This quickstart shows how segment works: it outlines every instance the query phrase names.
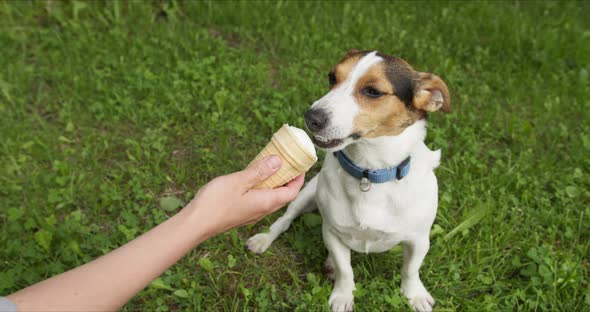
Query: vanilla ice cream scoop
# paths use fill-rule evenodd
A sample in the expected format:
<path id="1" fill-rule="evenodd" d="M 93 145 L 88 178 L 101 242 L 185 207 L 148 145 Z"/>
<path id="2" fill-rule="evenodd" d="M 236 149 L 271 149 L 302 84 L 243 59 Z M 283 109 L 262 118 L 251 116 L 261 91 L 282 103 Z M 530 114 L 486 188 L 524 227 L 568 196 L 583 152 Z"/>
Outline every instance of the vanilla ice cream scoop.
<path id="1" fill-rule="evenodd" d="M 278 131 L 274 133 L 270 141 L 267 145 L 256 157 L 250 164 L 272 155 L 276 155 L 280 157 L 282 161 L 281 168 L 272 176 L 266 180 L 258 184 L 255 188 L 275 188 L 283 185 L 300 175 L 308 171 L 317 160 L 315 148 L 311 140 L 304 130 L 284 124 Z"/>
<path id="2" fill-rule="evenodd" d="M 316 151 L 314 145 L 312 141 L 305 131 L 299 128 L 293 126 L 289 126 L 289 130 L 296 136 L 300 145 L 305 148 L 306 151 L 311 155 L 316 155 Z"/>

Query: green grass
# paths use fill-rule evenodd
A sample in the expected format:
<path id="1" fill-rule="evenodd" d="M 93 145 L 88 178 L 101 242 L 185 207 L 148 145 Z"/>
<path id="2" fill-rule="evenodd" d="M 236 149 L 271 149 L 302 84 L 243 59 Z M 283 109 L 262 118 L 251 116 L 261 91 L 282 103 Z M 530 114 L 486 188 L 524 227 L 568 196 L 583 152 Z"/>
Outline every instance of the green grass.
<path id="1" fill-rule="evenodd" d="M 167 2 L 2 2 L 0 9 L 0 294 L 6 294 L 88 261 L 111 250 L 166 219 L 175 212 L 159 206 L 161 198 L 173 196 L 187 202 L 201 185 L 214 177 L 243 168 L 283 122 L 303 127 L 302 113 L 328 89 L 326 74 L 349 48 L 374 49 L 402 57 L 419 70 L 433 72 L 444 78 L 452 92 L 452 115 L 432 114 L 427 141 L 432 149 L 442 148 L 443 156 L 439 169 L 440 201 L 431 248 L 421 270 L 423 281 L 437 301 L 437 311 L 529 311 L 540 310 L 583 311 L 590 307 L 590 76 L 590 7 L 587 2 L 393 3 L 265 3 Z M 279 212 L 254 225 L 234 230 L 202 244 L 124 307 L 126 311 L 207 310 L 298 310 L 325 310 L 332 285 L 320 272 L 325 255 L 317 213 L 303 216 L 260 257 L 244 251 L 245 239 L 270 225 Z M 399 292 L 401 257 L 399 249 L 382 254 L 352 255 L 356 282 L 356 308 L 360 311 L 409 310 L 407 302 Z"/>

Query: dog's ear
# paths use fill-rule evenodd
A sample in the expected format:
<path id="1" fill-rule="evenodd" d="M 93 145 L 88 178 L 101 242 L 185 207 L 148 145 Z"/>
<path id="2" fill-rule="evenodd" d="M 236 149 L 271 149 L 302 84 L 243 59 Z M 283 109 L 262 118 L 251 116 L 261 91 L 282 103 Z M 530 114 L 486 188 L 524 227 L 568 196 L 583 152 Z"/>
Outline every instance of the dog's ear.
<path id="1" fill-rule="evenodd" d="M 413 103 L 416 108 L 429 112 L 433 112 L 440 109 L 446 113 L 450 113 L 451 109 L 450 104 L 450 97 L 448 89 L 444 81 L 439 77 L 430 73 L 418 73 L 418 77 L 416 85 L 416 91 L 414 97 Z"/>

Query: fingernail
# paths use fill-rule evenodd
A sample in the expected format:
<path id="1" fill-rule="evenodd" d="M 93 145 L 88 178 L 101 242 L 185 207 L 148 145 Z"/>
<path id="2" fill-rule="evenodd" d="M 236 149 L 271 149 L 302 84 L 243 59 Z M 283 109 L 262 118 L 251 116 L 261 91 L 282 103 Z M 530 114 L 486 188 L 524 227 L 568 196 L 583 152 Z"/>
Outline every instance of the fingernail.
<path id="1" fill-rule="evenodd" d="M 271 156 L 267 161 L 267 162 L 273 170 L 280 168 L 281 164 L 281 159 L 277 156 Z"/>

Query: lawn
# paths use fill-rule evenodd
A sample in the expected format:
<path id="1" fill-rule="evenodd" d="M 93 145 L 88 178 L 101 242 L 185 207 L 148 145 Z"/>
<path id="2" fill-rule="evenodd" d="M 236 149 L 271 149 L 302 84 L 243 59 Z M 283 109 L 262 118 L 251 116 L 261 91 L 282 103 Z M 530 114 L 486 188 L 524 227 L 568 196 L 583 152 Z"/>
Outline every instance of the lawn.
<path id="1" fill-rule="evenodd" d="M 589 311 L 590 307 L 590 5 L 586 2 L 380 2 L 277 2 L 255 3 L 156 1 L 145 2 L 1 1 L 0 6 L 0 294 L 4 295 L 107 253 L 173 215 L 177 207 L 159 204 L 164 197 L 175 197 L 186 203 L 211 178 L 244 168 L 282 123 L 303 127 L 303 112 L 328 90 L 327 72 L 351 48 L 381 51 L 404 58 L 418 70 L 433 72 L 443 77 L 451 91 L 453 114 L 431 114 L 427 144 L 433 149 L 442 148 L 442 164 L 437 170 L 440 202 L 429 253 L 421 269 L 422 279 L 437 301 L 436 311 Z M 303 216 L 261 256 L 245 251 L 246 238 L 265 229 L 280 215 L 279 211 L 256 224 L 231 231 L 201 244 L 126 305 L 124 311 L 202 310 L 207 311 L 324 311 L 333 284 L 322 275 L 321 266 L 327 254 L 321 238 L 321 220 L 317 213 Z M 407 301 L 399 292 L 401 261 L 400 248 L 381 254 L 353 254 L 357 311 L 410 310 Z M 320 169 L 321 160 L 307 176 L 307 180 Z"/>

